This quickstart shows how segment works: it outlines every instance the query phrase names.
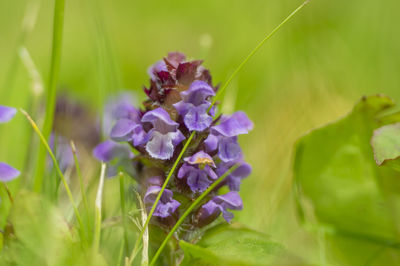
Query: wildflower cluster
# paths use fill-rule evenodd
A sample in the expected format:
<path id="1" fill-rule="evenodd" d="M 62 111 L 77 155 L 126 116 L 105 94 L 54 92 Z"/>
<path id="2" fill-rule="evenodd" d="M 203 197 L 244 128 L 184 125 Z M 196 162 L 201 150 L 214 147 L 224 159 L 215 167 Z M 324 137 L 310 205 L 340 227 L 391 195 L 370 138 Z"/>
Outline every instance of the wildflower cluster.
<path id="1" fill-rule="evenodd" d="M 210 72 L 202 66 L 202 61 L 187 61 L 185 55 L 176 52 L 159 61 L 149 68 L 150 86 L 143 88 L 148 97 L 140 110 L 124 99 L 117 103 L 113 103 L 111 108 L 106 108 L 116 121 L 110 132 L 110 139 L 98 145 L 93 152 L 97 159 L 109 163 L 112 174 L 116 173 L 119 167 L 124 166 L 140 185 L 139 190 L 143 193 L 145 206 L 150 209 L 154 203 L 168 172 L 182 150 L 185 142 L 194 130 L 196 134 L 184 154 L 183 159 L 163 193 L 153 215 L 153 222 L 165 228 L 170 228 L 178 219 L 182 208 L 194 200 L 230 168 L 235 165 L 240 165 L 231 173 L 207 197 L 206 202 L 190 215 L 190 225 L 194 228 L 199 228 L 211 223 L 221 215 L 229 222 L 234 215 L 227 210 L 240 210 L 244 206 L 238 193 L 242 179 L 248 176 L 251 171 L 250 165 L 244 162 L 242 152 L 238 142 L 238 136 L 247 133 L 253 128 L 253 124 L 243 112 L 237 112 L 231 115 L 216 115 L 216 108 L 212 105 L 211 98 L 215 96 L 218 88 L 213 86 Z M 221 187 L 227 187 L 231 191 L 221 195 Z M 130 147 L 124 146 L 123 143 L 128 143 Z"/>

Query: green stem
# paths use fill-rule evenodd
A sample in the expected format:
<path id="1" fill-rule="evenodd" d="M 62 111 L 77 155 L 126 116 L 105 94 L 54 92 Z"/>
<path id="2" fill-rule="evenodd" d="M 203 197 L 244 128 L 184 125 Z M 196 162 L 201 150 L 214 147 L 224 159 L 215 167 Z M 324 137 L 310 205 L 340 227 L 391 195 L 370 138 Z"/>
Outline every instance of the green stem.
<path id="1" fill-rule="evenodd" d="M 57 160 L 55 156 L 47 142 L 46 139 L 39 129 L 37 125 L 29 115 L 27 112 L 22 109 L 20 109 L 21 113 L 23 113 L 32 126 L 34 130 L 38 135 L 43 145 L 49 154 L 52 160 L 57 173 L 62 181 L 66 190 L 68 196 L 71 204 L 73 207 L 75 214 L 76 217 L 80 226 L 80 230 L 83 234 L 84 229 L 82 220 L 76 205 L 71 191 L 62 172 L 60 168 Z M 81 235 L 82 238 L 82 234 Z"/>
<path id="2" fill-rule="evenodd" d="M 46 110 L 43 128 L 43 135 L 45 139 L 48 139 L 52 130 L 56 99 L 57 84 L 60 70 L 63 30 L 65 0 L 55 0 L 54 13 L 53 28 L 52 52 L 49 78 L 48 82 L 46 104 Z M 39 146 L 38 157 L 34 180 L 34 191 L 39 192 L 42 190 L 43 180 L 45 169 L 46 150 L 43 146 Z"/>
<path id="3" fill-rule="evenodd" d="M 156 261 L 165 246 L 174 233 L 178 228 L 184 221 L 194 208 L 196 208 L 205 197 L 212 191 L 231 173 L 240 165 L 237 164 L 233 166 L 220 177 L 206 190 L 193 202 L 180 218 L 174 226 L 170 231 L 160 246 L 150 263 L 150 266 L 155 264 Z"/>
<path id="4" fill-rule="evenodd" d="M 100 244 L 101 230 L 102 210 L 102 199 L 104 184 L 105 175 L 106 165 L 105 163 L 102 163 L 101 170 L 100 179 L 96 197 L 95 204 L 95 224 L 94 245 L 94 249 L 95 253 L 97 253 L 99 249 Z"/>
<path id="5" fill-rule="evenodd" d="M 127 255 L 129 252 L 129 245 L 127 231 L 126 215 L 125 198 L 125 177 L 124 173 L 121 172 L 119 175 L 120 194 L 120 198 L 121 210 L 122 220 L 124 233 L 124 246 L 125 254 Z"/>
<path id="6" fill-rule="evenodd" d="M 87 199 L 84 187 L 83 179 L 81 171 L 79 162 L 77 156 L 77 152 L 75 144 L 71 139 L 70 144 L 73 155 L 75 165 L 79 181 L 81 194 L 82 199 L 85 210 L 87 216 L 89 216 L 89 211 Z"/>

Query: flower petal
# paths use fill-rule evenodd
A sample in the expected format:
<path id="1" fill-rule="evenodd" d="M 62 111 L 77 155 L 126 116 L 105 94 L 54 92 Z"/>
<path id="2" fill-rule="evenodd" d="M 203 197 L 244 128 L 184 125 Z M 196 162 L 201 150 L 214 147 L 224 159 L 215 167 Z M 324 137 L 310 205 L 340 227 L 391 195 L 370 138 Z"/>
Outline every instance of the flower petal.
<path id="1" fill-rule="evenodd" d="M 173 154 L 174 148 L 172 141 L 172 137 L 171 134 L 162 134 L 156 131 L 154 131 L 152 135 L 153 135 L 151 140 L 146 144 L 146 150 L 150 155 L 152 157 L 157 159 L 166 160 L 171 158 Z"/>
<path id="2" fill-rule="evenodd" d="M 16 109 L 14 108 L 9 107 L 0 105 L 0 123 L 5 123 L 9 121 L 13 118 L 16 113 Z"/>
<path id="3" fill-rule="evenodd" d="M 131 140 L 132 136 L 132 132 L 135 128 L 137 126 L 141 126 L 137 124 L 137 123 L 130 119 L 119 119 L 112 129 L 110 135 L 111 138 L 116 141 L 127 141 Z"/>
<path id="4" fill-rule="evenodd" d="M 107 140 L 97 145 L 93 151 L 93 156 L 100 161 L 107 162 L 111 161 L 112 160 L 117 157 L 123 157 L 132 158 L 133 156 L 132 152 L 131 152 L 127 146 L 120 144 L 110 140 Z"/>
<path id="5" fill-rule="evenodd" d="M 218 149 L 218 154 L 220 158 L 223 162 L 229 162 L 234 161 L 241 158 L 242 154 L 241 148 L 237 142 L 236 138 L 232 137 L 233 138 L 221 138 L 219 142 Z"/>
<path id="6" fill-rule="evenodd" d="M 207 175 L 205 171 L 193 168 L 192 172 L 191 170 L 187 178 L 187 183 L 193 192 L 202 192 L 206 190 L 209 186 L 211 183 L 211 182 L 207 177 Z"/>
<path id="7" fill-rule="evenodd" d="M 196 106 L 200 105 L 205 103 L 207 98 L 210 96 L 214 96 L 216 94 L 215 93 L 212 87 L 204 81 L 196 80 L 190 86 L 188 90 L 182 92 L 181 95 L 184 101 L 188 103 L 190 103 Z"/>
<path id="8" fill-rule="evenodd" d="M 212 122 L 212 118 L 207 112 L 208 104 L 201 104 L 203 105 L 195 106 L 193 105 L 184 116 L 184 122 L 187 128 L 191 131 L 198 131 L 200 132 L 206 129 L 210 126 Z"/>
<path id="9" fill-rule="evenodd" d="M 226 137 L 232 137 L 236 136 L 240 134 L 246 134 L 251 130 L 253 129 L 253 124 L 249 119 L 245 113 L 243 112 L 238 111 L 233 114 L 222 121 L 220 124 L 213 127 L 212 128 L 213 131 Z"/>
<path id="10" fill-rule="evenodd" d="M 210 165 L 214 167 L 216 167 L 214 161 L 211 156 L 203 151 L 200 151 L 189 157 L 184 158 L 184 162 L 185 161 L 190 164 L 194 165 L 203 164 Z"/>
<path id="11" fill-rule="evenodd" d="M 16 169 L 7 164 L 0 162 L 0 181 L 3 182 L 7 182 L 12 180 L 16 178 L 20 175 L 20 171 L 19 171 Z"/>
<path id="12" fill-rule="evenodd" d="M 164 134 L 170 132 L 175 131 L 179 125 L 179 124 L 174 121 L 170 118 L 170 116 L 167 111 L 166 112 L 162 107 L 155 109 L 144 114 L 141 121 L 143 122 L 147 122 L 152 123 L 153 126 L 155 130 L 160 132 Z"/>

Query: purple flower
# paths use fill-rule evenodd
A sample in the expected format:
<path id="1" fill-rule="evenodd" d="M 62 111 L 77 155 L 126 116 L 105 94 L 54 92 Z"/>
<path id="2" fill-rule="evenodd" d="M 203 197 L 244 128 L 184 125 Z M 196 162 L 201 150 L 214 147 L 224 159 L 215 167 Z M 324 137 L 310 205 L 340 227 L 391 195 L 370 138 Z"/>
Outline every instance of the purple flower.
<path id="1" fill-rule="evenodd" d="M 94 157 L 100 161 L 105 162 L 109 162 L 116 158 L 120 157 L 124 157 L 133 158 L 133 154 L 130 150 L 126 145 L 120 144 L 110 140 L 107 140 L 97 145 L 93 151 L 93 153 Z"/>
<path id="2" fill-rule="evenodd" d="M 166 160 L 171 158 L 173 154 L 175 146 L 177 145 L 185 139 L 184 135 L 178 130 L 179 124 L 172 120 L 167 112 L 162 108 L 158 108 L 144 114 L 141 121 L 144 123 L 151 123 L 152 128 L 147 134 L 146 138 L 150 139 L 149 140 L 146 145 L 146 150 L 150 155 L 152 157 L 157 159 Z"/>
<path id="3" fill-rule="evenodd" d="M 237 136 L 241 134 L 246 134 L 253 129 L 253 124 L 248 118 L 246 114 L 242 112 L 236 112 L 230 116 L 222 118 L 219 124 L 211 128 L 211 133 L 204 142 L 207 150 L 209 152 L 215 151 L 218 147 L 218 155 L 223 162 L 231 162 L 240 159 L 242 156 L 242 152 L 240 147 L 237 141 Z"/>
<path id="4" fill-rule="evenodd" d="M 20 172 L 16 169 L 5 163 L 0 162 L 0 181 L 2 182 L 6 182 L 10 181 L 14 179 L 20 175 Z"/>
<path id="5" fill-rule="evenodd" d="M 242 161 L 238 168 L 228 175 L 223 182 L 223 184 L 227 184 L 230 190 L 233 191 L 239 191 L 240 189 L 241 180 L 249 176 L 252 170 L 251 166 L 247 163 L 243 162 Z M 221 162 L 218 166 L 216 170 L 216 173 L 220 176 L 221 176 L 226 172 L 234 165 L 238 163 L 239 162 L 233 162 L 227 163 Z"/>
<path id="6" fill-rule="evenodd" d="M 209 127 L 212 122 L 212 118 L 207 112 L 207 111 L 211 104 L 208 100 L 209 97 L 216 95 L 212 87 L 204 81 L 196 80 L 190 86 L 188 90 L 181 92 L 182 101 L 178 102 L 174 106 L 178 112 L 183 118 L 183 120 L 187 128 L 191 131 L 195 130 L 198 131 L 202 131 Z"/>
<path id="7" fill-rule="evenodd" d="M 165 189 L 158 203 L 153 215 L 154 216 L 162 218 L 166 218 L 170 216 L 174 215 L 180 205 L 181 204 L 177 201 L 173 199 L 173 193 L 170 189 Z M 161 187 L 157 186 L 150 186 L 147 190 L 147 191 L 144 197 L 144 202 L 149 209 L 151 208 L 151 207 L 154 203 L 160 190 L 161 190 Z"/>
<path id="8" fill-rule="evenodd" d="M 119 168 L 123 168 L 125 172 L 126 172 L 132 175 L 135 173 L 131 159 L 135 156 L 127 145 L 121 144 L 115 142 L 110 140 L 107 140 L 97 145 L 93 151 L 93 155 L 97 160 L 108 163 L 107 174 L 108 177 L 112 177 L 118 174 Z"/>
<path id="9" fill-rule="evenodd" d="M 234 191 L 231 191 L 224 195 L 216 196 L 211 200 L 202 206 L 197 215 L 197 222 L 202 225 L 206 225 L 216 219 L 221 213 L 226 221 L 230 222 L 234 215 L 228 211 L 228 209 L 233 210 L 240 210 L 244 207 L 241 199 L 238 193 Z"/>
<path id="10" fill-rule="evenodd" d="M 216 166 L 213 160 L 209 155 L 202 151 L 200 151 L 190 157 L 187 157 L 183 160 L 187 161 L 181 167 L 178 172 L 177 178 L 182 179 L 186 178 L 186 183 L 190 188 L 192 192 L 202 192 L 207 189 L 212 182 L 218 178 L 215 172 L 211 169 L 210 165 L 214 167 Z"/>
<path id="11" fill-rule="evenodd" d="M 14 179 L 20 175 L 20 172 L 6 163 L 0 162 L 0 181 L 2 182 L 6 182 L 10 181 Z M 4 106 L 0 105 L 0 123 L 5 123 L 9 121 L 13 118 L 16 113 L 16 109 L 14 108 Z"/>
<path id="12" fill-rule="evenodd" d="M 16 109 L 14 108 L 4 106 L 0 105 L 0 123 L 5 123 L 9 121 L 13 118 L 16 113 Z"/>

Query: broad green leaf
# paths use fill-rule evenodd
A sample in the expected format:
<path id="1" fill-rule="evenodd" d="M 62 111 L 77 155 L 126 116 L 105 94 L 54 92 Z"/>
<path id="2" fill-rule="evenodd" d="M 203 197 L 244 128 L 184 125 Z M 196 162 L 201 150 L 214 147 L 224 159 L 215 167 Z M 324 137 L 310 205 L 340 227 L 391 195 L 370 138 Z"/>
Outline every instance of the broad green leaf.
<path id="1" fill-rule="evenodd" d="M 398 186 L 391 185 L 396 181 L 392 171 L 382 171 L 375 163 L 370 142 L 373 132 L 378 126 L 376 116 L 382 111 L 394 105 L 389 98 L 382 96 L 363 97 L 349 115 L 338 121 L 310 133 L 299 140 L 296 147 L 294 170 L 298 204 L 301 215 L 306 222 L 319 226 L 323 225 L 332 234 L 334 239 L 330 236 L 330 251 L 339 250 L 342 255 L 349 251 L 347 255 L 340 259 L 342 264 L 366 263 L 370 256 L 379 249 L 394 251 L 396 255 L 388 257 L 389 263 L 400 263 L 400 258 L 397 254 L 398 250 L 393 250 L 394 244 L 400 242 L 399 226 L 396 222 L 398 209 L 396 205 L 397 200 L 385 192 L 384 186 L 392 186 L 395 193 L 399 192 Z M 346 238 L 348 243 L 354 243 L 352 252 L 338 239 Z"/>
<path id="2" fill-rule="evenodd" d="M 393 124 L 384 126 L 375 130 L 373 136 L 371 143 L 374 150 L 374 156 L 377 164 L 381 166 L 382 165 L 387 164 L 393 167 L 398 170 L 400 170 L 400 123 L 396 123 L 398 124 Z"/>
<path id="3" fill-rule="evenodd" d="M 180 245 L 185 254 L 183 265 L 272 265 L 279 265 L 290 262 L 293 266 L 300 262 L 293 257 L 289 256 L 283 246 L 273 241 L 268 237 L 262 233 L 238 226 L 221 225 L 210 230 L 196 245 L 181 241 Z"/>

